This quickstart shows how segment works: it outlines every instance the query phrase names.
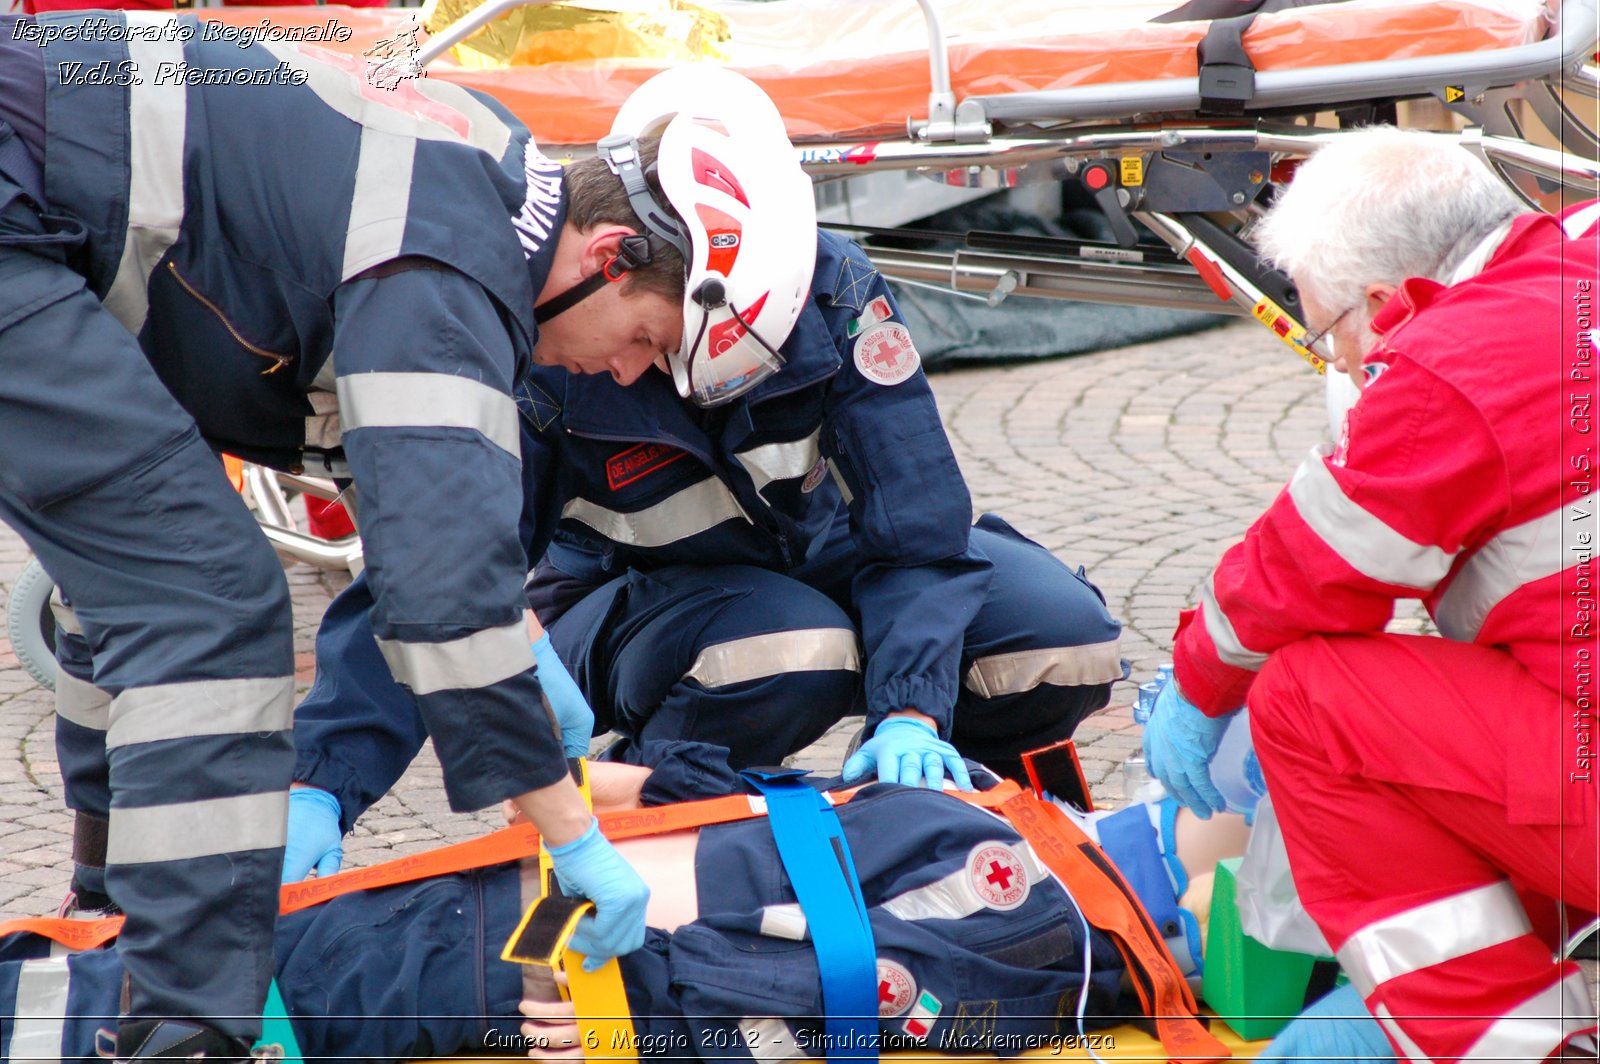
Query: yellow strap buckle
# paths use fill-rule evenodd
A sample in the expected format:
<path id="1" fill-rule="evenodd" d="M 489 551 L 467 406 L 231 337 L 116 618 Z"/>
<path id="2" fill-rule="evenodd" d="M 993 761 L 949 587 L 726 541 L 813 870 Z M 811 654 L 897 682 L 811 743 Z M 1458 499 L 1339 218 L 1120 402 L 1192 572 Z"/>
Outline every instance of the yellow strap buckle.
<path id="1" fill-rule="evenodd" d="M 585 955 L 571 948 L 569 942 L 583 916 L 596 910 L 591 900 L 560 894 L 547 847 L 540 841 L 540 879 L 545 894 L 528 909 L 501 953 L 503 961 L 541 966 L 565 973 L 565 983 L 555 981 L 564 999 L 573 1002 L 580 1040 L 588 1059 L 636 1060 L 638 1045 L 619 965 L 614 957 L 594 972 L 584 970 Z M 574 758 L 568 763 L 587 805 L 591 802 L 584 760 Z"/>

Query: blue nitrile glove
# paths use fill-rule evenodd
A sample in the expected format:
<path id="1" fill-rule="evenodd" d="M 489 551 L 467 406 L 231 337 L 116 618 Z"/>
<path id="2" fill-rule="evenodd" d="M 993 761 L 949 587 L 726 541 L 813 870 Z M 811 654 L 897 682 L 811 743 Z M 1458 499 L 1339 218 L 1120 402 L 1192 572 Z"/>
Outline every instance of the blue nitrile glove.
<path id="1" fill-rule="evenodd" d="M 548 632 L 531 645 L 537 663 L 537 678 L 560 727 L 565 756 L 569 758 L 581 758 L 587 755 L 595 723 L 594 713 L 552 646 Z"/>
<path id="2" fill-rule="evenodd" d="M 334 795 L 320 788 L 304 787 L 290 790 L 288 805 L 286 841 L 281 882 L 303 881 L 314 868 L 319 877 L 338 873 L 342 863 L 341 805 Z"/>
<path id="3" fill-rule="evenodd" d="M 843 765 L 842 778 L 847 784 L 865 775 L 876 765 L 878 780 L 940 790 L 947 771 L 951 780 L 960 790 L 975 790 L 962 757 L 952 745 L 939 739 L 934 729 L 925 722 L 907 717 L 889 717 L 878 725 L 872 738 L 863 744 Z"/>
<path id="4" fill-rule="evenodd" d="M 1255 750 L 1252 748 L 1247 755 L 1244 765 L 1244 774 L 1246 782 L 1256 799 L 1264 797 L 1267 791 L 1263 773 Z M 1251 809 L 1245 815 L 1246 824 L 1253 826 L 1258 805 L 1252 805 Z"/>
<path id="5" fill-rule="evenodd" d="M 631 952 L 643 946 L 645 935 L 645 913 L 650 891 L 642 879 L 600 832 L 598 820 L 594 820 L 586 832 L 577 839 L 549 850 L 557 877 L 564 891 L 589 899 L 595 904 L 596 912 L 583 917 L 571 940 L 572 948 L 586 955 L 584 970 L 593 973 L 613 957 Z"/>
<path id="6" fill-rule="evenodd" d="M 1164 685 L 1157 698 L 1150 719 L 1144 727 L 1143 749 L 1150 774 L 1161 782 L 1172 796 L 1202 819 L 1224 810 L 1227 804 L 1210 777 L 1209 766 L 1228 724 L 1228 717 L 1212 718 L 1205 715 L 1182 695 L 1175 680 Z"/>
<path id="7" fill-rule="evenodd" d="M 1395 1056 L 1382 1028 L 1369 1012 L 1354 987 L 1347 984 L 1336 989 L 1310 1006 L 1281 1031 L 1259 1058 L 1257 1062 L 1315 1060 L 1328 1064 L 1393 1064 Z"/>

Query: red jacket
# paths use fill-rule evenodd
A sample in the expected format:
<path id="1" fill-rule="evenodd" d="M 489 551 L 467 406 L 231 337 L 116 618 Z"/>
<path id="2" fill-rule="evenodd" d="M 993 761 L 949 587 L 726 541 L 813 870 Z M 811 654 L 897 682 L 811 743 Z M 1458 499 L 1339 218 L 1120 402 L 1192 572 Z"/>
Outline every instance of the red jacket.
<path id="1" fill-rule="evenodd" d="M 1504 648 L 1541 682 L 1570 697 L 1575 677 L 1562 643 L 1594 642 L 1592 537 L 1594 438 L 1590 404 L 1595 388 L 1597 304 L 1600 300 L 1593 204 L 1563 216 L 1581 236 L 1569 237 L 1557 218 L 1539 214 L 1520 217 L 1478 275 L 1448 287 L 1420 278 L 1406 281 L 1372 323 L 1381 340 L 1365 363 L 1379 370 L 1350 412 L 1337 449 L 1313 451 L 1269 508 L 1220 560 L 1198 608 L 1183 613 L 1176 638 L 1175 671 L 1184 694 L 1211 716 L 1242 705 L 1255 674 L 1271 652 L 1312 633 L 1376 633 L 1390 620 L 1396 598 L 1422 598 L 1444 637 Z"/>

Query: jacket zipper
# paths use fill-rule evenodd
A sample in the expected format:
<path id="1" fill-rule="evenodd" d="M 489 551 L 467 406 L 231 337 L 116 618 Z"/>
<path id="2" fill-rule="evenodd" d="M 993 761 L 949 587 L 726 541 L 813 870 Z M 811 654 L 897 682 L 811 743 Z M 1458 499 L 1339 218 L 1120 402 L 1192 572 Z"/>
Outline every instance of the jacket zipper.
<path id="1" fill-rule="evenodd" d="M 252 354 L 271 360 L 275 364 L 261 372 L 261 376 L 272 375 L 294 361 L 293 356 L 275 353 L 252 343 L 244 337 L 222 311 L 183 277 L 173 262 L 169 261 L 167 265 L 169 272 L 184 290 L 209 310 L 224 326 L 237 343 Z"/>

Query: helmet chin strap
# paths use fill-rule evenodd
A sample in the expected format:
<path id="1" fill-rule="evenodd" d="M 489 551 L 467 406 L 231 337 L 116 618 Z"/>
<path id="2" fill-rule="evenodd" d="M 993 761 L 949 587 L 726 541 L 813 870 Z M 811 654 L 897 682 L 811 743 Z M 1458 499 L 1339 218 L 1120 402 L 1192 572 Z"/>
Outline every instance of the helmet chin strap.
<path id="1" fill-rule="evenodd" d="M 649 237 L 638 234 L 629 234 L 621 239 L 617 255 L 608 260 L 601 270 L 587 276 L 565 291 L 534 307 L 535 323 L 541 324 L 562 313 L 601 289 L 607 284 L 619 281 L 630 271 L 647 265 L 653 260 Z"/>

